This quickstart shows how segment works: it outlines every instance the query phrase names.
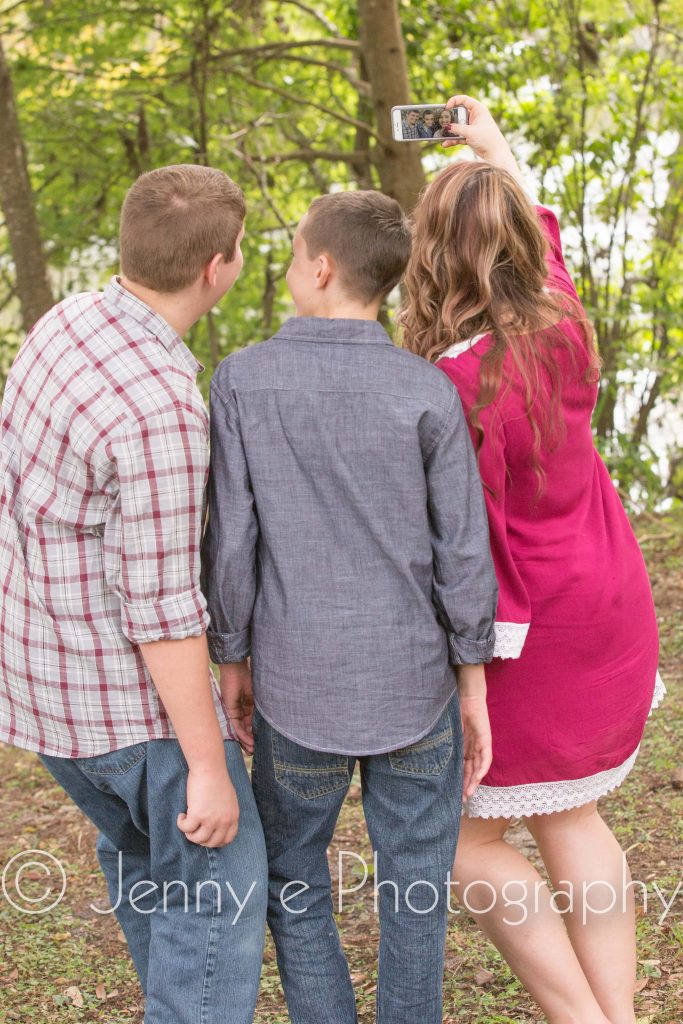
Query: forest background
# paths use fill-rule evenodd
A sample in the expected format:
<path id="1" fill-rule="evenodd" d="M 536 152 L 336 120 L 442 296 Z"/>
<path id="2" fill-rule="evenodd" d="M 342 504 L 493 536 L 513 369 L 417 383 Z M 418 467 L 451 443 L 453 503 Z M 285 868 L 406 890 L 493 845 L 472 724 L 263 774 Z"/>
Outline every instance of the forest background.
<path id="1" fill-rule="evenodd" d="M 188 343 L 209 369 L 199 381 L 206 392 L 211 370 L 226 353 L 269 336 L 292 311 L 283 283 L 295 224 L 316 194 L 340 188 L 375 187 L 396 196 L 408 212 L 434 171 L 454 156 L 434 143 L 392 143 L 389 112 L 393 103 L 443 100 L 458 90 L 487 100 L 541 198 L 560 216 L 567 256 L 595 329 L 603 362 L 602 384 L 594 421 L 598 444 L 624 497 L 634 510 L 671 508 L 683 499 L 683 416 L 676 406 L 683 374 L 681 311 L 683 256 L 683 3 L 679 0 L 361 0 L 356 4 L 295 0 L 175 1 L 7 0 L 0 8 L 0 389 L 25 332 L 52 303 L 70 292 L 100 287 L 117 268 L 117 221 L 123 195 L 139 172 L 168 163 L 195 162 L 222 167 L 242 185 L 249 199 L 244 272 L 229 299 L 194 328 Z"/>
<path id="2" fill-rule="evenodd" d="M 124 194 L 139 172 L 168 163 L 195 162 L 222 167 L 244 187 L 248 203 L 245 268 L 230 297 L 194 328 L 187 341 L 208 370 L 198 380 L 206 396 L 212 370 L 229 351 L 268 337 L 292 311 L 284 284 L 294 227 L 312 198 L 334 188 L 379 187 L 411 210 L 427 180 L 454 155 L 435 144 L 393 144 L 389 110 L 394 103 L 442 101 L 459 90 L 486 100 L 499 120 L 536 192 L 560 217 L 566 256 L 597 334 L 604 369 L 594 423 L 597 443 L 630 510 L 651 574 L 661 630 L 661 671 L 670 693 L 646 730 L 636 769 L 601 810 L 627 853 L 633 876 L 639 880 L 637 1013 L 639 1024 L 679 1024 L 683 1019 L 683 686 L 683 448 L 681 299 L 683 287 L 683 1 L 673 0 L 361 0 L 357 3 L 248 0 L 117 0 L 0 0 L 0 393 L 23 335 L 51 304 L 71 292 L 101 287 L 117 269 L 117 219 Z M 94 830 L 31 754 L 0 744 L 0 866 L 39 847 L 63 865 L 69 878 L 67 896 L 48 914 L 0 898 L 0 1021 L 141 1023 L 143 1002 L 123 938 L 111 918 L 92 911 L 107 902 L 94 851 Z M 449 927 L 445 983 L 445 1024 L 512 1024 L 541 1020 L 542 1014 L 471 919 L 460 916 Z M 364 1024 L 374 1021 L 377 923 L 369 887 L 339 920 Z M 358 851 L 371 863 L 357 780 L 353 782 L 331 848 L 331 867 L 342 849 Z M 263 974 L 257 1024 L 284 1024 L 286 1013 L 270 942 Z M 517 823 L 510 839 L 542 868 L 530 836 Z M 42 870 L 25 873 L 29 902 L 46 891 Z M 393 330 L 394 295 L 384 315 Z M 662 916 L 662 893 L 672 903 Z"/>

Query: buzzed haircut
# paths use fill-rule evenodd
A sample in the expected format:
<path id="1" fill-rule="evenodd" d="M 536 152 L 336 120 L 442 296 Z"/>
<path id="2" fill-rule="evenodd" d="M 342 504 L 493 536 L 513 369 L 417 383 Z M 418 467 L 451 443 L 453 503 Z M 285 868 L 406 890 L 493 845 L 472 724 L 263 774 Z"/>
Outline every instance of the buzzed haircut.
<path id="1" fill-rule="evenodd" d="M 235 256 L 236 242 L 247 210 L 242 191 L 230 177 L 219 169 L 193 164 L 179 164 L 159 168 L 141 175 L 128 191 L 122 208 L 120 224 L 120 261 L 123 275 L 133 282 L 162 293 L 177 292 L 192 284 L 212 257 L 220 253 L 228 262 Z"/>
<path id="2" fill-rule="evenodd" d="M 310 207 L 302 232 L 309 258 L 313 259 L 325 251 L 333 259 L 339 272 L 341 285 L 349 297 L 367 304 L 378 298 L 384 298 L 400 280 L 405 270 L 411 251 L 411 231 L 409 223 L 396 200 L 374 190 L 357 190 L 328 194 L 315 199 Z"/>

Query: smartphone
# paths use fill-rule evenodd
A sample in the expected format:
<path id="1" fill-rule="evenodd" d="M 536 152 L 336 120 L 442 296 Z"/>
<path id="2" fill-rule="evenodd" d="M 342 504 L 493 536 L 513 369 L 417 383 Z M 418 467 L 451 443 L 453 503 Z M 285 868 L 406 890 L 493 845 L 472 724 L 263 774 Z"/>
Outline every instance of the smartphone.
<path id="1" fill-rule="evenodd" d="M 398 105 L 392 107 L 391 114 L 393 138 L 398 141 L 440 141 L 445 138 L 455 139 L 460 137 L 457 132 L 457 124 L 468 124 L 467 109 L 463 106 L 457 106 L 449 109 L 441 102 Z"/>

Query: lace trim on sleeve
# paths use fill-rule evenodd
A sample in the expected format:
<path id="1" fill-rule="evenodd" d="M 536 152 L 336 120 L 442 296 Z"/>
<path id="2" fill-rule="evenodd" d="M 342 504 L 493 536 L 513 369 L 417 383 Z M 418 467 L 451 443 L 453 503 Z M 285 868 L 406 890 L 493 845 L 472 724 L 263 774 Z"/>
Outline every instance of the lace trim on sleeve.
<path id="1" fill-rule="evenodd" d="M 492 657 L 507 658 L 519 658 L 529 629 L 530 623 L 497 622 L 494 627 L 495 633 L 495 643 Z"/>

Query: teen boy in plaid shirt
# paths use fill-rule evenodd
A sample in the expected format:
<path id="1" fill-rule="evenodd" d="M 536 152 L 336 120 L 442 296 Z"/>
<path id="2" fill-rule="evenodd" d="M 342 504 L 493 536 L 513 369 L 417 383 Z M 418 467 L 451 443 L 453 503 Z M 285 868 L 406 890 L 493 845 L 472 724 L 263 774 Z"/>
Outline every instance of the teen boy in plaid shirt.
<path id="1" fill-rule="evenodd" d="M 201 367 L 181 338 L 230 288 L 241 270 L 244 203 L 240 189 L 218 169 L 180 165 L 143 174 L 128 192 L 121 216 L 121 278 L 114 278 L 104 291 L 75 295 L 58 304 L 37 323 L 19 351 L 7 382 L 2 409 L 0 504 L 0 740 L 37 752 L 50 771 L 99 829 L 98 856 L 146 996 L 146 1024 L 194 1024 L 200 1017 L 205 1024 L 247 1024 L 253 1019 L 265 931 L 266 873 L 264 841 L 243 759 L 211 674 L 205 633 L 209 619 L 199 584 L 199 553 L 208 458 L 208 416 L 194 378 Z"/>

